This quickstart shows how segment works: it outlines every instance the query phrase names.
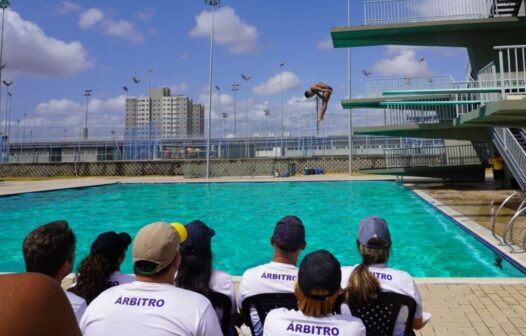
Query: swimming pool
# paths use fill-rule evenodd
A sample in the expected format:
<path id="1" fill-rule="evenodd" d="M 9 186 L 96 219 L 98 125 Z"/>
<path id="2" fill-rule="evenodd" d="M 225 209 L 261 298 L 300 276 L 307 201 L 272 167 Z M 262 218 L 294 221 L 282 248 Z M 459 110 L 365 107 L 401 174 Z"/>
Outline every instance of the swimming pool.
<path id="1" fill-rule="evenodd" d="M 217 233 L 213 240 L 214 267 L 240 276 L 245 269 L 269 261 L 273 254 L 269 241 L 275 224 L 283 216 L 293 214 L 299 216 L 305 224 L 307 245 L 305 253 L 323 248 L 333 252 L 343 265 L 352 265 L 359 261 L 355 240 L 358 221 L 371 214 L 383 217 L 388 221 L 393 238 L 393 245 L 389 266 L 406 270 L 416 277 L 520 277 L 525 275 L 504 260 L 502 270 L 494 265 L 495 253 L 449 219 L 399 183 L 386 181 L 340 181 L 334 182 L 210 183 L 144 184 L 117 184 L 106 186 L 22 194 L 0 198 L 0 272 L 24 271 L 21 247 L 23 239 L 35 226 L 54 220 L 65 219 L 70 223 L 77 237 L 77 265 L 88 252 L 90 244 L 99 233 L 110 230 L 129 232 L 133 236 L 143 225 L 154 221 L 187 222 L 199 218 L 215 229 Z M 123 272 L 132 273 L 130 249 L 123 265 Z"/>

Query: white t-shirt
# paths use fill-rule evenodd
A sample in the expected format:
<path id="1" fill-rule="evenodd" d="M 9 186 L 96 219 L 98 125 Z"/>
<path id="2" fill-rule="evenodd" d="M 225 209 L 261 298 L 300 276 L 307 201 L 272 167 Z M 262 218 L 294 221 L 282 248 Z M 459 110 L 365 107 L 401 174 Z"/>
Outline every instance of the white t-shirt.
<path id="1" fill-rule="evenodd" d="M 87 305 L 86 301 L 81 297 L 69 291 L 65 290 L 65 293 L 73 309 L 77 322 L 78 323 L 80 323 L 82 317 L 85 311 L 86 311 Z"/>
<path id="2" fill-rule="evenodd" d="M 276 262 L 272 262 L 265 264 L 246 270 L 243 275 L 240 284 L 239 289 L 238 306 L 242 307 L 242 301 L 246 298 L 254 295 L 268 293 L 294 293 L 294 285 L 298 272 L 298 268 L 294 265 Z M 255 309 L 251 309 L 251 313 L 252 321 L 256 335 L 262 335 L 262 327 Z"/>
<path id="3" fill-rule="evenodd" d="M 195 336 L 208 335 L 223 335 L 214 311 L 209 301 L 203 296 L 194 292 L 178 288 L 170 284 L 164 284 L 135 281 L 130 283 L 113 287 L 100 294 L 88 307 L 80 323 L 80 328 L 84 336 L 115 335 L 191 335 Z"/>
<path id="4" fill-rule="evenodd" d="M 331 336 L 335 335 L 346 336 L 365 336 L 366 332 L 365 327 L 360 319 L 350 316 L 336 315 L 332 315 L 321 317 L 313 317 L 305 316 L 301 311 L 291 310 L 284 308 L 279 308 L 271 311 L 267 316 L 265 322 L 263 336 L 282 336 L 305 335 L 324 335 Z"/>
<path id="5" fill-rule="evenodd" d="M 134 275 L 124 274 L 118 271 L 114 271 L 110 276 L 108 280 L 108 285 L 112 287 L 115 286 L 133 282 L 134 280 L 135 282 L 135 277 Z"/>
<path id="6" fill-rule="evenodd" d="M 379 281 L 382 291 L 398 293 L 412 297 L 416 302 L 416 309 L 414 319 L 422 318 L 423 310 L 422 300 L 415 282 L 411 276 L 406 272 L 386 267 L 386 264 L 373 264 L 368 267 L 369 272 L 376 276 Z M 403 334 L 405 327 L 405 323 L 407 316 L 407 309 L 402 308 L 398 316 L 394 331 L 394 335 Z M 342 288 L 348 287 L 347 286 L 349 278 L 352 272 L 357 265 L 353 266 L 342 267 Z M 342 314 L 346 313 L 346 309 L 342 309 Z"/>

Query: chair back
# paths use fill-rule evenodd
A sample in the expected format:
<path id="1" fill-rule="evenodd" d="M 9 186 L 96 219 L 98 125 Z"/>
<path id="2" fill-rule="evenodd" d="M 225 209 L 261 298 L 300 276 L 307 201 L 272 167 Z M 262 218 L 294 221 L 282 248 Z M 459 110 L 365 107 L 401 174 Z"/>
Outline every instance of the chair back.
<path id="1" fill-rule="evenodd" d="M 365 326 L 367 336 L 392 336 L 398 315 L 402 307 L 406 306 L 408 310 L 408 314 L 406 324 L 405 335 L 414 335 L 412 328 L 412 323 L 416 309 L 416 303 L 414 299 L 408 296 L 402 294 L 389 292 L 380 292 L 376 297 L 364 302 L 353 299 L 346 301 L 353 316 L 361 319 Z"/>
<path id="2" fill-rule="evenodd" d="M 245 323 L 250 329 L 253 335 L 255 335 L 254 328 L 250 314 L 251 308 L 255 309 L 257 313 L 262 326 L 263 326 L 267 315 L 271 310 L 278 308 L 297 309 L 297 300 L 294 293 L 264 293 L 245 298 L 242 303 L 242 312 Z"/>
<path id="3" fill-rule="evenodd" d="M 232 307 L 232 303 L 230 297 L 222 293 L 216 292 L 212 292 L 206 296 L 210 301 L 212 305 L 215 310 L 222 310 L 222 316 L 220 320 L 221 330 L 222 328 L 223 335 L 227 335 L 230 327 L 230 316 Z"/>

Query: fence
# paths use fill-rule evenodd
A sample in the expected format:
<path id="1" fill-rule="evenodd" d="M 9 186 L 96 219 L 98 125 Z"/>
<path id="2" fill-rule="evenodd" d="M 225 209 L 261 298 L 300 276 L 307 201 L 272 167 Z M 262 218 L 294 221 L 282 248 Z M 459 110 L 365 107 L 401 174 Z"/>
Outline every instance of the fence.
<path id="1" fill-rule="evenodd" d="M 363 7 L 364 13 L 363 25 L 374 25 L 416 22 L 469 19 L 475 19 L 501 15 L 498 4 L 498 0 L 366 0 Z"/>
<path id="2" fill-rule="evenodd" d="M 146 155 L 145 147 L 129 147 L 126 141 L 113 139 L 108 141 L 40 142 L 17 143 L 11 144 L 9 162 L 14 163 L 80 162 L 113 161 L 162 160 L 206 160 L 206 138 L 194 139 L 166 140 L 157 143 L 151 149 L 151 156 Z M 285 137 L 283 145 L 284 150 L 282 154 L 280 137 L 244 139 L 211 139 L 210 154 L 212 159 L 266 158 L 296 158 L 349 156 L 348 136 L 311 137 Z M 395 148 L 417 146 L 424 146 L 443 142 L 439 140 L 416 140 L 405 138 L 399 138 L 364 136 L 353 136 L 353 154 L 358 155 L 382 155 L 385 148 Z M 142 152 L 133 152 L 140 149 Z"/>
<path id="3" fill-rule="evenodd" d="M 418 148 L 398 149 L 389 149 L 385 150 L 386 166 L 388 168 L 411 167 L 430 166 L 472 165 L 482 163 L 474 147 L 470 145 L 461 145 L 457 146 L 442 146 Z"/>
<path id="4" fill-rule="evenodd" d="M 511 95 L 519 95 L 526 96 L 526 45 L 515 45 L 513 46 L 498 46 L 493 49 L 498 50 L 499 58 L 499 75 L 501 91 L 503 99 L 507 98 Z"/>
<path id="5" fill-rule="evenodd" d="M 39 176 L 129 176 L 162 175 L 172 176 L 181 175 L 187 177 L 206 177 L 206 160 L 187 159 L 183 160 L 134 161 L 81 162 L 69 162 L 35 163 L 0 165 L 0 177 Z M 273 176 L 276 170 L 282 175 L 288 172 L 292 166 L 296 174 L 303 174 L 306 168 L 321 167 L 325 173 L 348 173 L 348 158 L 344 156 L 336 157 L 284 158 L 262 158 L 227 160 L 214 159 L 210 161 L 210 177 L 231 176 Z M 368 168 L 385 168 L 385 159 L 383 155 L 355 155 L 353 159 L 353 171 Z"/>
<path id="6" fill-rule="evenodd" d="M 379 78 L 367 79 L 365 83 L 366 87 L 366 97 L 378 97 L 384 95 L 384 93 L 388 91 L 401 90 L 405 91 L 410 90 L 437 89 L 448 87 L 455 82 L 454 78 L 450 75 L 440 75 L 436 76 L 411 76 L 387 78 Z"/>

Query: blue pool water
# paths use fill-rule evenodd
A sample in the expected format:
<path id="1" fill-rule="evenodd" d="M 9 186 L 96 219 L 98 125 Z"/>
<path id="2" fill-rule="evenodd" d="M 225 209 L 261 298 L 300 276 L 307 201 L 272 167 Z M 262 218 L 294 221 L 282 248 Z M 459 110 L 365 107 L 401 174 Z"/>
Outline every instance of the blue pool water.
<path id="1" fill-rule="evenodd" d="M 351 265 L 360 262 L 355 243 L 357 224 L 363 217 L 374 214 L 383 217 L 388 221 L 393 238 L 393 245 L 389 266 L 403 269 L 418 277 L 502 277 L 525 276 L 505 261 L 501 270 L 494 265 L 495 253 L 417 196 L 398 183 L 381 181 L 371 182 L 340 182 L 223 183 L 201 184 L 117 184 L 107 186 L 24 194 L 0 198 L 0 272 L 24 271 L 21 247 L 24 236 L 38 225 L 57 219 L 65 219 L 70 223 L 77 237 L 77 265 L 88 252 L 90 244 L 99 233 L 110 230 L 129 232 L 132 236 L 145 224 L 155 221 L 186 222 L 199 218 L 215 229 L 217 233 L 213 240 L 214 266 L 238 276 L 247 268 L 270 261 L 272 250 L 269 240 L 275 224 L 281 217 L 291 214 L 299 216 L 306 226 L 307 245 L 306 252 L 324 248 L 336 255 L 342 265 Z M 123 265 L 123 272 L 132 273 L 130 249 Z"/>

